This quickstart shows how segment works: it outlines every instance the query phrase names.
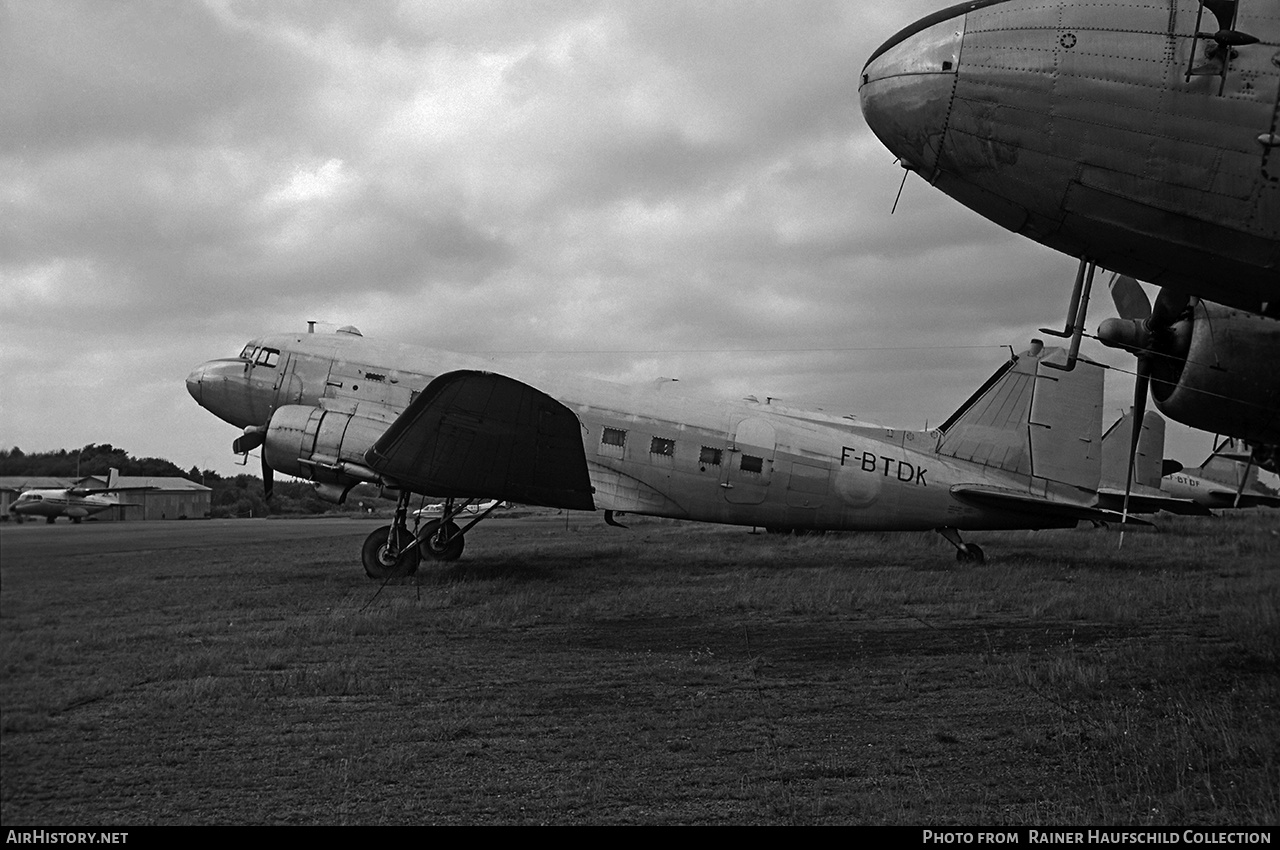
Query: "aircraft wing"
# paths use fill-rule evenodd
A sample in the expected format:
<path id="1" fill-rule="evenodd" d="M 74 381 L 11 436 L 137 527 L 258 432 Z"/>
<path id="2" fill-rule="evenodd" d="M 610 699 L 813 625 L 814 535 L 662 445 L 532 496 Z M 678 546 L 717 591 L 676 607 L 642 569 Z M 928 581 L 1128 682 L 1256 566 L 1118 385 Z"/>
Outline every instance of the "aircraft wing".
<path id="1" fill-rule="evenodd" d="M 958 498 L 977 506 L 1045 517 L 1055 517 L 1064 520 L 1085 520 L 1097 522 L 1120 522 L 1123 516 L 1119 512 L 1046 498 L 1021 491 L 980 484 L 960 484 L 952 486 L 950 492 Z M 1152 525 L 1130 515 L 1126 524 Z"/>
<path id="2" fill-rule="evenodd" d="M 1201 497 L 1207 500 L 1211 506 L 1222 509 L 1264 507 L 1273 508 L 1280 507 L 1280 497 L 1248 492 L 1240 493 L 1238 500 L 1235 493 L 1231 492 L 1220 491 L 1218 492 L 1211 492 Z"/>
<path id="3" fill-rule="evenodd" d="M 1183 515 L 1209 516 L 1213 513 L 1205 506 L 1192 500 L 1165 495 L 1153 495 L 1131 492 L 1129 498 L 1129 509 L 1131 513 L 1152 513 L 1163 511 Z M 1103 488 L 1098 491 L 1098 507 L 1116 512 L 1123 511 L 1125 494 L 1123 489 Z"/>
<path id="4" fill-rule="evenodd" d="M 581 424 L 570 408 L 527 384 L 493 373 L 465 370 L 438 375 L 394 422 L 364 457 L 373 470 L 416 491 L 445 496 L 481 497 L 533 505 L 582 510 L 595 510 L 584 450 Z"/>

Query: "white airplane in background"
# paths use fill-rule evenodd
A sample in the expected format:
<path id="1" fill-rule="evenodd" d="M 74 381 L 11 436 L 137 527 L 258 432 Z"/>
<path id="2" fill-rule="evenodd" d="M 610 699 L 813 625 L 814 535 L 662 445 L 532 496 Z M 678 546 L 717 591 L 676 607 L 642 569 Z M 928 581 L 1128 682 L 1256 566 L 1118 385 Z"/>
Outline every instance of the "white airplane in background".
<path id="1" fill-rule="evenodd" d="M 511 507 L 510 503 L 489 500 L 482 502 L 467 504 L 460 513 L 473 514 L 487 513 L 492 510 Z M 447 502 L 429 504 L 413 513 L 413 517 L 436 516 L 443 515 L 448 508 Z"/>
<path id="2" fill-rule="evenodd" d="M 19 523 L 27 516 L 44 517 L 47 523 L 53 524 L 57 517 L 64 516 L 79 524 L 83 519 L 114 507 L 128 506 L 119 500 L 119 493 L 153 488 L 147 487 L 123 488 L 116 486 L 119 477 L 118 469 L 109 469 L 107 486 L 102 488 L 78 486 L 67 488 L 40 488 L 23 491 L 11 505 L 9 511 Z"/>
<path id="3" fill-rule="evenodd" d="M 1261 486 L 1259 480 L 1259 468 L 1248 451 L 1232 439 L 1223 439 L 1200 467 L 1179 469 L 1163 477 L 1163 490 L 1176 497 L 1192 500 L 1206 508 L 1223 509 L 1261 507 L 1280 508 L 1280 495 Z"/>
<path id="4" fill-rule="evenodd" d="M 375 579 L 414 571 L 422 554 L 444 561 L 460 556 L 465 533 L 488 514 L 479 514 L 462 529 L 454 522 L 466 504 L 486 500 L 586 511 L 603 510 L 607 523 L 619 512 L 778 529 L 869 530 L 935 530 L 955 546 L 960 561 L 982 562 L 981 548 L 961 541 L 960 530 L 1072 527 L 1083 520 L 1116 520 L 1117 513 L 1094 506 L 1100 473 L 1102 369 L 1086 364 L 1069 373 L 1045 367 L 1066 355 L 1033 342 L 1031 350 L 1006 362 L 939 430 L 928 432 L 885 430 L 828 414 L 745 400 L 713 401 L 674 395 L 669 382 L 629 386 L 553 373 L 495 374 L 489 361 L 411 346 L 370 341 L 349 326 L 333 333 L 284 334 L 252 340 L 238 357 L 203 363 L 186 380 L 196 402 L 245 432 L 232 445 L 240 454 L 261 446 L 265 490 L 271 491 L 272 469 L 310 480 L 322 496 L 340 502 L 355 484 L 369 482 L 399 492 L 394 522 L 369 534 L 362 548 L 363 566 Z M 406 523 L 414 493 L 446 496 L 444 515 L 411 532 Z"/>

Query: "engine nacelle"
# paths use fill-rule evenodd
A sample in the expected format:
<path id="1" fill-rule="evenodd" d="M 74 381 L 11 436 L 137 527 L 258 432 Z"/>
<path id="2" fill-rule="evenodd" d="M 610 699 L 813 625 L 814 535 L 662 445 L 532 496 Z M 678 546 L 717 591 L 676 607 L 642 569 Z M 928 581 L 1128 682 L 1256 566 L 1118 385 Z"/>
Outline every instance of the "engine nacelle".
<path id="1" fill-rule="evenodd" d="M 1201 300 L 1192 310 L 1190 343 L 1184 360 L 1157 360 L 1152 372 L 1151 393 L 1159 409 L 1172 419 L 1198 429 L 1258 443 L 1280 444 L 1280 321 Z"/>
<path id="2" fill-rule="evenodd" d="M 325 485 L 325 495 L 341 494 L 339 501 L 351 487 L 360 482 L 384 483 L 379 475 L 365 465 L 364 456 L 388 427 L 386 422 L 357 414 L 332 411 L 313 406 L 289 405 L 280 407 L 274 412 L 268 425 L 262 452 L 267 465 L 277 471 Z"/>

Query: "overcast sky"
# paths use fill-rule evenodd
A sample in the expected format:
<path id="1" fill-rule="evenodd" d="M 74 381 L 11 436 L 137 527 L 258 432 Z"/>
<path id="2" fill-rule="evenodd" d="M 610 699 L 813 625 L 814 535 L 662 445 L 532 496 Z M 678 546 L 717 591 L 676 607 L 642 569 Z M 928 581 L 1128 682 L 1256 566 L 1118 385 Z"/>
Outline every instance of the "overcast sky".
<path id="1" fill-rule="evenodd" d="M 238 471 L 229 447 L 237 431 L 197 406 L 184 389 L 187 372 L 203 360 L 236 355 L 248 339 L 266 333 L 354 324 L 367 336 L 492 355 L 499 370 L 504 352 L 621 381 L 677 376 L 685 393 L 766 395 L 905 428 L 939 423 L 1040 326 L 1062 326 L 1076 262 L 1006 231 L 911 177 L 895 214 L 890 212 L 903 172 L 865 125 L 856 97 L 859 72 L 876 45 L 947 0 L 734 2 L 511 0 L 500 2 L 189 2 L 10 0 L 0 14 L 0 445 L 38 451 L 100 443 L 226 473 Z M 1199 464 L 1212 437 L 1171 428 L 1169 454 Z M 1129 403 L 1132 378 L 1109 372 L 1107 423 Z M 1085 353 L 1128 368 L 1125 357 L 1087 341 Z M 1105 297 L 1094 302 L 1090 327 L 1113 312 Z"/>

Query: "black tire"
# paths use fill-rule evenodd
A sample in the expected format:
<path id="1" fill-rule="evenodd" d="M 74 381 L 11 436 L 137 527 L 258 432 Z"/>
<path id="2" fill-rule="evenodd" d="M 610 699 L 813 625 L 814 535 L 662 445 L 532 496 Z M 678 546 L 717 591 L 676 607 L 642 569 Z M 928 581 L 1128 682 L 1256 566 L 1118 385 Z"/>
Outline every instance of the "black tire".
<path id="1" fill-rule="evenodd" d="M 985 563 L 985 556 L 983 551 L 977 544 L 966 544 L 966 549 L 957 549 L 956 561 L 962 563 L 980 565 Z"/>
<path id="2" fill-rule="evenodd" d="M 389 558 L 387 544 L 391 526 L 382 526 L 369 535 L 362 546 L 362 560 L 366 573 L 370 578 L 382 580 L 392 577 L 401 577 L 411 575 L 416 571 L 419 559 L 418 548 L 404 554 L 403 550 L 413 542 L 413 535 L 405 529 L 399 529 L 396 537 L 397 551 L 401 553 L 396 558 Z"/>
<path id="3" fill-rule="evenodd" d="M 438 561 L 450 561 L 457 560 L 463 552 L 465 542 L 464 537 L 457 525 L 451 521 L 445 524 L 444 535 L 447 539 L 444 543 L 437 539 L 437 533 L 441 526 L 441 520 L 433 520 L 423 525 L 418 532 L 418 537 L 421 542 L 419 549 L 425 557 L 429 557 Z"/>

